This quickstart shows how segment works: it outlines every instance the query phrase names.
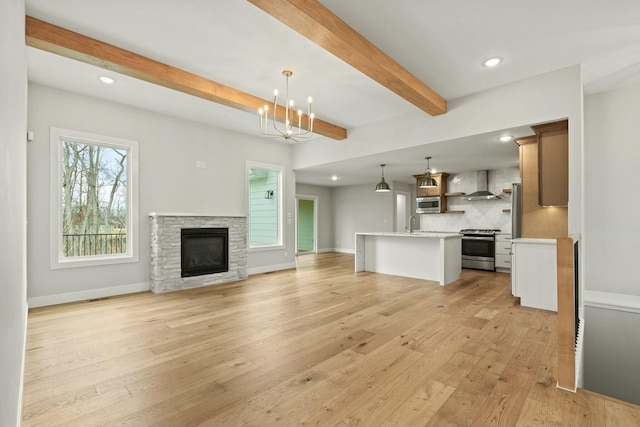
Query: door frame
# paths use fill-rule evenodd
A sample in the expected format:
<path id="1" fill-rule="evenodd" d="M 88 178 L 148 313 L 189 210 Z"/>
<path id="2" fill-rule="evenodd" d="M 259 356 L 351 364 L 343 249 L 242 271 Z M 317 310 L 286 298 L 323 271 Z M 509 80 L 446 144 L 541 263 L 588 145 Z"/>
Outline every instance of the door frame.
<path id="1" fill-rule="evenodd" d="M 313 225 L 313 249 L 310 251 L 305 251 L 302 255 L 307 254 L 312 254 L 318 253 L 318 241 L 317 237 L 318 227 L 318 195 L 296 194 L 295 201 L 295 255 L 301 255 L 298 251 L 298 226 L 299 214 L 298 210 L 299 200 L 310 200 L 314 202 Z"/>
<path id="2" fill-rule="evenodd" d="M 407 224 L 408 227 L 411 227 L 410 221 L 409 217 L 412 215 L 411 206 L 411 193 L 406 191 L 396 190 L 394 196 L 394 230 L 397 232 L 404 231 L 406 230 L 397 230 L 398 216 L 397 199 L 399 194 L 406 196 L 406 201 L 405 206 L 407 214 L 408 214 L 406 220 L 408 221 Z"/>

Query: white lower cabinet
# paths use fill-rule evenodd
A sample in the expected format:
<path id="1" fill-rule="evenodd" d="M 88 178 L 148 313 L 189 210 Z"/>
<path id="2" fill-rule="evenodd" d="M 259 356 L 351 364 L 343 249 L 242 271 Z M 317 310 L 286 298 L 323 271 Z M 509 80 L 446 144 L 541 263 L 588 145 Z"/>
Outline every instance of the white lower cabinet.
<path id="1" fill-rule="evenodd" d="M 557 311 L 557 250 L 556 239 L 544 239 L 522 238 L 512 240 L 513 261 L 512 266 L 512 294 L 520 298 L 521 306 L 531 307 L 553 311 Z"/>
<path id="2" fill-rule="evenodd" d="M 512 266 L 511 243 L 511 234 L 497 234 L 495 237 L 495 265 L 496 271 L 501 272 L 510 272 Z"/>

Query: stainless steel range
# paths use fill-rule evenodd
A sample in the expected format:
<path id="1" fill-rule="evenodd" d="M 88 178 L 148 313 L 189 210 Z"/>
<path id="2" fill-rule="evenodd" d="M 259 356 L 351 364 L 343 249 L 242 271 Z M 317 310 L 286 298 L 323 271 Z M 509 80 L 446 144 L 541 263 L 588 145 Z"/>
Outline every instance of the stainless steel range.
<path id="1" fill-rule="evenodd" d="M 462 268 L 478 269 L 482 270 L 495 271 L 495 233 L 501 231 L 498 229 L 464 229 L 459 232 L 463 235 L 462 240 Z"/>

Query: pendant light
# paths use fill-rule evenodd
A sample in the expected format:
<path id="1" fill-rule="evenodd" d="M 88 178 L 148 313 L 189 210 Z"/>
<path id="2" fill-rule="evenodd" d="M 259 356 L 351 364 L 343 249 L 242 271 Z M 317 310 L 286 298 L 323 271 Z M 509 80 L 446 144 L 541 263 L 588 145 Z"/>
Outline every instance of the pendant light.
<path id="1" fill-rule="evenodd" d="M 377 192 L 389 192 L 390 190 L 390 186 L 385 182 L 384 173 L 384 168 L 385 164 L 381 164 L 382 172 L 382 174 L 380 182 L 376 185 L 375 190 Z"/>
<path id="2" fill-rule="evenodd" d="M 431 177 L 431 170 L 429 166 L 429 160 L 432 158 L 429 156 L 424 158 L 427 160 L 427 166 L 425 170 L 425 174 L 424 178 L 421 179 L 419 183 L 419 188 L 433 188 L 437 187 L 437 183 L 433 177 Z"/>

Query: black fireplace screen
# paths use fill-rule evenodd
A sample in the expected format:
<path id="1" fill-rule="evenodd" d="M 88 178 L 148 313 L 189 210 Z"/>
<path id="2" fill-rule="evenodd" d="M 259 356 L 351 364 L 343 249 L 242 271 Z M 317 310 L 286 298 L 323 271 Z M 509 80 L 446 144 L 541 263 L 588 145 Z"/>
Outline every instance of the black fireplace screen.
<path id="1" fill-rule="evenodd" d="M 181 277 L 187 277 L 226 272 L 228 271 L 228 228 L 193 228 L 193 229 L 181 229 Z"/>

